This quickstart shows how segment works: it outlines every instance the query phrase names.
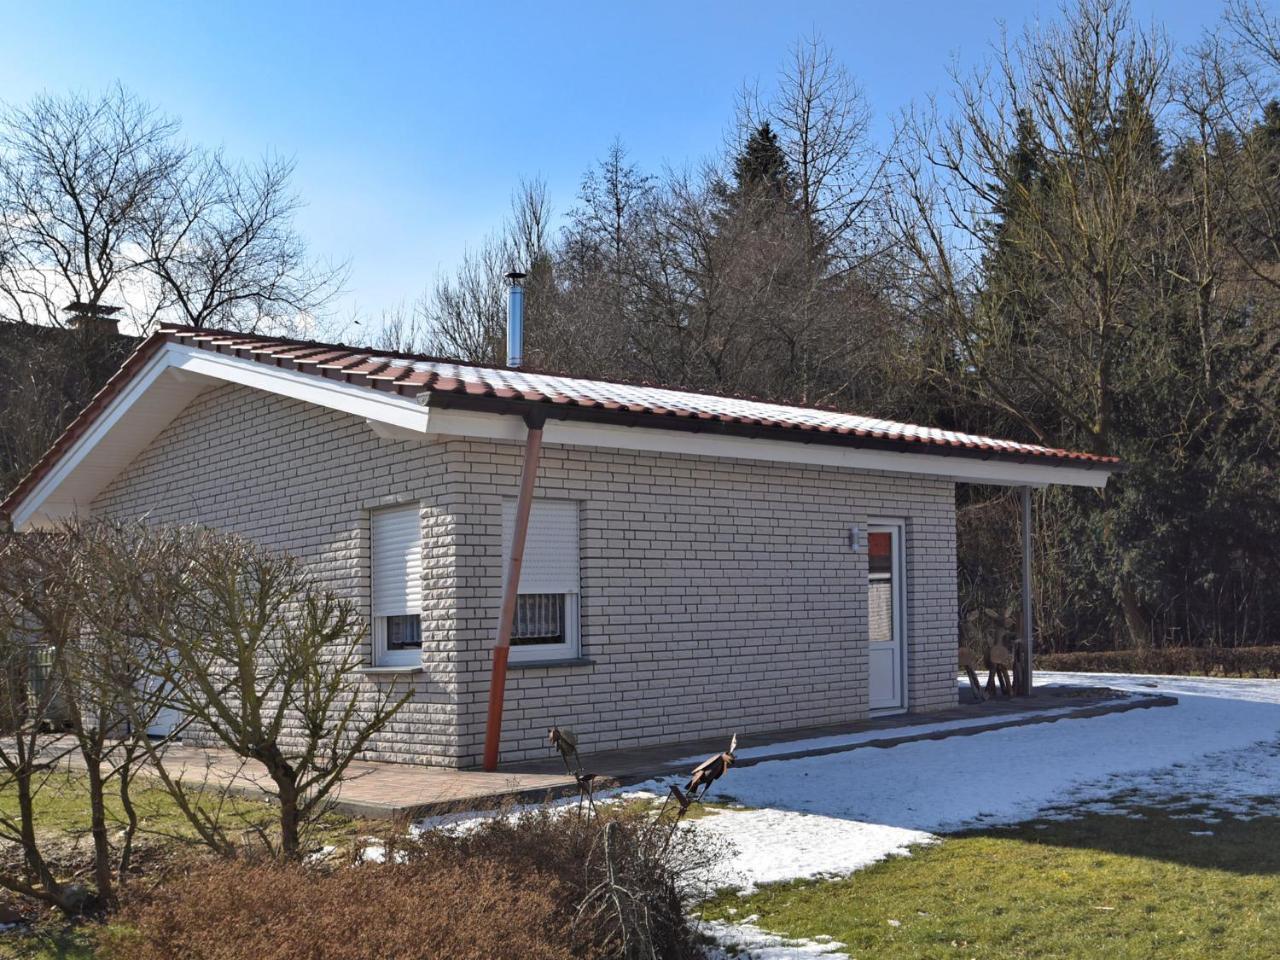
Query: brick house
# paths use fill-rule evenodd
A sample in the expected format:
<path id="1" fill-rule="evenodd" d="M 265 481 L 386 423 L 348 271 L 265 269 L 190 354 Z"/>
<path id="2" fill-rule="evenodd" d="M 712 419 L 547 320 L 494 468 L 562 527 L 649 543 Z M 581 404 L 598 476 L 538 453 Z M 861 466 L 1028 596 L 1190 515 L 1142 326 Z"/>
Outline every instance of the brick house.
<path id="1" fill-rule="evenodd" d="M 411 683 L 414 699 L 371 747 L 368 758 L 467 767 L 480 764 L 499 645 L 506 672 L 500 754 L 507 761 L 546 756 L 545 732 L 554 722 L 575 729 L 585 751 L 840 722 L 879 712 L 938 710 L 956 704 L 955 484 L 1103 486 L 1117 463 L 1101 457 L 818 410 L 260 336 L 169 328 L 147 339 L 0 508 L 18 532 L 76 513 L 204 525 L 235 532 L 303 558 L 324 582 L 361 605 L 371 626 L 362 688 Z M 526 533 L 508 618 L 498 617 L 520 530 Z"/>

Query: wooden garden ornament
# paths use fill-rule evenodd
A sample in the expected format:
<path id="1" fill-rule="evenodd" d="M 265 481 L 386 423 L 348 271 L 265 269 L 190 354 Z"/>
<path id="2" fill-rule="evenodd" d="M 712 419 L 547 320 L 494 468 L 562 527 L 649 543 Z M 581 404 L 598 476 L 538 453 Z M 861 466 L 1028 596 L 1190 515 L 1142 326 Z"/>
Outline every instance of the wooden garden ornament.
<path id="1" fill-rule="evenodd" d="M 985 698 L 980 680 L 976 671 L 976 667 L 979 661 L 972 651 L 962 646 L 959 650 L 959 665 L 967 676 L 972 694 L 975 702 L 983 702 Z"/>
<path id="2" fill-rule="evenodd" d="M 714 781 L 723 776 L 735 761 L 737 741 L 735 732 L 728 750 L 707 759 L 693 770 L 690 779 L 685 788 L 691 799 L 701 799 Z"/>
<path id="3" fill-rule="evenodd" d="M 1013 691 L 1010 673 L 1010 668 L 1013 663 L 1013 655 L 1003 643 L 997 643 L 988 650 L 986 657 L 986 661 L 989 671 L 986 689 L 988 695 L 995 696 L 997 684 L 1001 695 L 1007 697 L 1012 696 Z"/>

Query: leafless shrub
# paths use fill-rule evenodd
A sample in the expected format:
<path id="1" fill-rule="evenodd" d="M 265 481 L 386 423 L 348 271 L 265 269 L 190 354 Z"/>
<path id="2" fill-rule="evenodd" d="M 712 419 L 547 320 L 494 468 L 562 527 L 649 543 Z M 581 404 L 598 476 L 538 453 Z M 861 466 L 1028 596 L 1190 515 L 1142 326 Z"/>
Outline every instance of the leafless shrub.
<path id="1" fill-rule="evenodd" d="M 656 819 L 649 804 L 605 803 L 573 808 L 547 806 L 491 818 L 464 831 L 436 830 L 426 832 L 401 856 L 433 863 L 496 862 L 521 875 L 539 870 L 557 878 L 567 893 L 563 909 L 569 910 L 573 930 L 598 956 L 622 958 L 676 958 L 697 956 L 685 914 L 685 906 L 702 891 L 700 884 L 717 851 L 679 825 L 679 815 L 669 807 Z"/>
<path id="2" fill-rule="evenodd" d="M 0 877 L 0 885 L 51 904 L 68 913 L 115 904 L 116 888 L 128 875 L 139 820 L 130 793 L 143 758 L 146 729 L 161 703 L 147 684 L 147 649 L 129 629 L 131 606 L 128 583 L 154 570 L 151 544 L 121 536 L 119 529 L 70 523 L 49 532 L 5 537 L 0 546 L 0 641 L 5 668 L 4 730 L 0 740 L 0 767 L 19 800 L 17 817 L 0 817 L 0 837 L 18 843 L 25 853 L 26 877 Z M 72 760 L 83 780 L 93 846 L 93 892 L 55 877 L 41 853 L 37 795 L 52 772 Z M 107 795 L 117 794 L 128 820 L 118 843 L 113 843 L 108 832 Z"/>
<path id="3" fill-rule="evenodd" d="M 279 807 L 278 853 L 289 860 L 300 856 L 303 831 L 326 807 L 348 768 L 373 736 L 382 731 L 410 695 L 394 685 L 362 691 L 358 669 L 363 664 L 364 625 L 354 604 L 319 586 L 297 559 L 273 553 L 241 538 L 198 528 L 180 528 L 143 534 L 171 546 L 172 565 L 160 575 L 137 584 L 136 631 L 158 654 L 150 659 L 155 681 L 198 730 L 242 760 L 262 764 L 270 781 L 269 793 Z M 201 837 L 214 849 L 228 855 L 236 848 L 224 829 L 201 807 L 180 772 L 173 770 L 161 750 L 149 749 L 151 764 Z"/>

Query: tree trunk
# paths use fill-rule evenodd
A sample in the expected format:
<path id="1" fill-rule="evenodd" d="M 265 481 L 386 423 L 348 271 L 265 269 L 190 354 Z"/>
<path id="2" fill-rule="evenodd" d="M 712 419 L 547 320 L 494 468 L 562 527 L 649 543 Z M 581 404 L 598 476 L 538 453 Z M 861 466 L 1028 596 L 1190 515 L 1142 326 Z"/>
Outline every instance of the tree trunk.
<path id="1" fill-rule="evenodd" d="M 1151 644 L 1151 625 L 1141 604 L 1135 587 L 1128 573 L 1121 569 L 1117 572 L 1116 590 L 1130 642 L 1136 648 L 1145 648 Z M 1101 492 L 1102 506 L 1104 512 L 1103 535 L 1106 542 L 1119 562 L 1120 546 L 1116 540 L 1109 513 L 1114 508 L 1111 484 Z M 1122 563 L 1117 562 L 1117 566 L 1122 567 Z"/>
<path id="2" fill-rule="evenodd" d="M 280 808 L 281 852 L 283 859 L 291 861 L 298 859 L 300 852 L 300 833 L 297 788 L 291 779 L 277 779 L 277 785 Z"/>
<path id="3" fill-rule="evenodd" d="M 91 835 L 94 846 L 94 875 L 98 896 L 104 906 L 114 905 L 115 899 L 111 849 L 106 820 L 104 788 L 100 757 L 86 753 L 85 757 L 91 817 Z"/>
<path id="4" fill-rule="evenodd" d="M 119 794 L 122 807 L 127 819 L 127 825 L 124 832 L 121 852 L 117 865 L 117 881 L 123 885 L 127 873 L 131 866 L 132 849 L 139 822 L 138 815 L 131 796 L 131 786 L 133 771 L 133 758 L 129 756 L 120 771 Z"/>

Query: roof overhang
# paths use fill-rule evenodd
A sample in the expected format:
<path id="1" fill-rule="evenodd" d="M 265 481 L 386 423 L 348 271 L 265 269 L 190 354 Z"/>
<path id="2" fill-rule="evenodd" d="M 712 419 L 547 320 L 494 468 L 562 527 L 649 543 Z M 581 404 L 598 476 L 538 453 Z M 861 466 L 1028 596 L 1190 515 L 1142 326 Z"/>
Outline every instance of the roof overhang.
<path id="1" fill-rule="evenodd" d="M 776 438 L 777 431 L 747 427 L 736 430 L 725 424 L 680 422 L 680 429 L 673 429 L 671 420 L 661 420 L 662 427 L 645 425 L 655 419 L 636 416 L 631 424 L 594 422 L 584 416 L 588 411 L 529 404 L 525 412 L 508 403 L 504 409 L 471 410 L 440 394 L 423 394 L 423 401 L 430 411 L 429 433 L 523 442 L 527 428 L 524 415 L 533 414 L 545 419 L 543 443 L 832 467 L 934 477 L 959 482 L 1012 486 L 1065 485 L 1104 488 L 1111 471 L 1105 468 L 1069 464 L 1037 462 L 1036 458 L 976 457 L 970 450 L 964 455 L 879 448 L 865 441 L 856 447 L 844 439 L 809 433 L 801 440 Z"/>
<path id="2" fill-rule="evenodd" d="M 360 417 L 381 437 L 400 440 L 447 436 L 523 441 L 528 415 L 545 418 L 544 443 L 833 467 L 936 477 L 958 482 L 1040 486 L 1056 484 L 1103 488 L 1114 467 L 966 449 L 953 454 L 938 446 L 907 448 L 886 441 L 811 432 L 802 434 L 760 426 L 610 413 L 577 407 L 425 391 L 415 397 L 183 343 L 154 338 L 146 342 L 1 507 L 19 531 L 45 526 L 82 511 L 201 393 L 219 383 L 232 383 Z"/>
<path id="3" fill-rule="evenodd" d="M 95 410 L 79 430 L 69 432 L 60 442 L 3 504 L 16 532 L 52 524 L 86 510 L 95 498 L 201 393 L 220 383 L 232 383 L 362 417 L 383 436 L 425 436 L 429 413 L 412 399 L 233 357 L 215 354 L 185 345 L 162 341 L 146 355 L 139 353 L 139 367 Z"/>

